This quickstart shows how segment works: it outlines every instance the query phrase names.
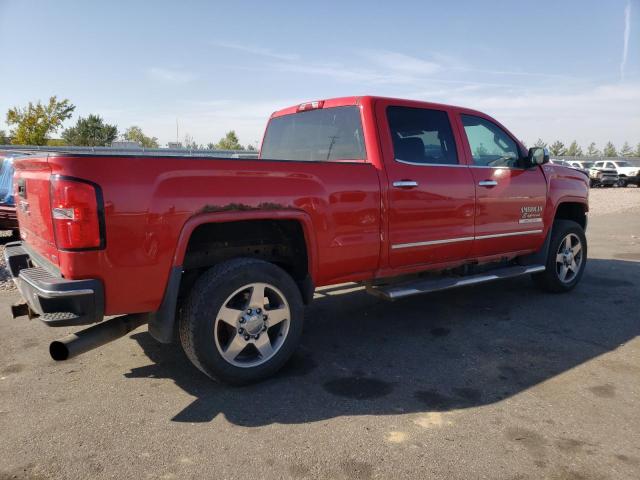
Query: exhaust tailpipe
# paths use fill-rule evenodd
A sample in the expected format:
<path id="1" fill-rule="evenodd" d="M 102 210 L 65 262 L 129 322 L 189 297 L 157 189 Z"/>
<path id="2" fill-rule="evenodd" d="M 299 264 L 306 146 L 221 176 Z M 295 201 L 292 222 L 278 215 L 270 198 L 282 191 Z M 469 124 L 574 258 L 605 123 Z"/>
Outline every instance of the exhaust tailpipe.
<path id="1" fill-rule="evenodd" d="M 147 322 L 148 318 L 147 314 L 132 314 L 122 316 L 107 320 L 83 330 L 67 336 L 51 343 L 49 349 L 50 354 L 53 360 L 60 361 L 69 359 L 117 339 L 123 336 Z"/>

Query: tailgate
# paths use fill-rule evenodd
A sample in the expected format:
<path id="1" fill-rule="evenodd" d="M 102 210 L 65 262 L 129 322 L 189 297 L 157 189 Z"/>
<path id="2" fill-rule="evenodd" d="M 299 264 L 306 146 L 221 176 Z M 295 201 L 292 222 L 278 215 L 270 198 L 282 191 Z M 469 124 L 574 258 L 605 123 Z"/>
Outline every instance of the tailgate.
<path id="1" fill-rule="evenodd" d="M 15 179 L 14 183 L 16 191 L 15 198 L 20 235 L 28 248 L 58 266 L 58 258 L 53 229 L 53 222 L 51 214 L 50 183 L 51 170 L 46 156 L 44 157 L 24 157 L 15 160 Z"/>

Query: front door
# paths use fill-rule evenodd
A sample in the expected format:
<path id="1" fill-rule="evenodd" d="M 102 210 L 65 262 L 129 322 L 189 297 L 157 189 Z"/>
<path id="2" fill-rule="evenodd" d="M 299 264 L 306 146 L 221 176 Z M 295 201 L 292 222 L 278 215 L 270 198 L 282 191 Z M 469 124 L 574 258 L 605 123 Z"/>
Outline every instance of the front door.
<path id="1" fill-rule="evenodd" d="M 475 236 L 472 255 L 477 258 L 512 252 L 538 249 L 543 242 L 543 219 L 547 186 L 545 178 L 539 166 L 531 167 L 524 164 L 523 154 L 515 141 L 505 130 L 489 119 L 478 115 L 462 114 L 460 119 L 466 138 L 466 152 L 469 157 L 476 193 Z"/>
<path id="2" fill-rule="evenodd" d="M 381 102 L 376 109 L 378 119 L 388 119 L 380 123 L 383 153 L 388 177 L 388 219 L 389 263 L 392 268 L 400 268 L 465 259 L 470 255 L 474 234 L 474 212 L 475 192 L 470 168 L 461 162 L 448 111 Z"/>

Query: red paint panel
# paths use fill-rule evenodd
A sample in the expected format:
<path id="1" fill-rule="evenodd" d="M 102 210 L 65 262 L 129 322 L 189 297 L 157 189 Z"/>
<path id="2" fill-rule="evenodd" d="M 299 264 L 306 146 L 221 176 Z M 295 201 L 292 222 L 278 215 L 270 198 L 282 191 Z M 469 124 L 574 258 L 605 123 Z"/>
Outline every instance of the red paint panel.
<path id="1" fill-rule="evenodd" d="M 312 237 L 318 251 L 312 252 L 320 266 L 314 279 L 317 285 L 332 283 L 335 279 L 368 277 L 377 268 L 380 244 L 380 198 L 377 171 L 372 165 L 364 163 L 281 162 L 254 160 L 129 157 L 49 157 L 54 172 L 93 181 L 101 185 L 104 198 L 106 231 L 106 249 L 99 251 L 77 252 L 59 252 L 62 274 L 70 278 L 100 278 L 105 282 L 107 313 L 154 311 L 159 306 L 183 229 L 188 221 L 197 223 L 199 215 L 207 222 L 218 216 L 220 221 L 229 221 L 229 212 L 224 210 L 240 203 L 250 211 L 237 212 L 244 218 L 264 216 L 267 211 L 272 218 L 287 212 L 298 212 L 308 216 L 313 227 L 304 229 Z M 206 212 L 222 210 L 214 215 Z"/>

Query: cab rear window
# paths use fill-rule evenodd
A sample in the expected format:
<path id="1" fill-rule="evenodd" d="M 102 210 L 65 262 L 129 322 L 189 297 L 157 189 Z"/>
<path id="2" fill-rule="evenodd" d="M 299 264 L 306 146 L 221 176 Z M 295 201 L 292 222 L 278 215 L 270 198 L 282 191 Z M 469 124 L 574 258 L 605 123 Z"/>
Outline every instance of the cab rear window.
<path id="1" fill-rule="evenodd" d="M 261 150 L 261 158 L 276 160 L 320 161 L 360 160 L 366 159 L 366 154 L 359 106 L 345 106 L 305 111 L 273 118 L 269 123 Z"/>

